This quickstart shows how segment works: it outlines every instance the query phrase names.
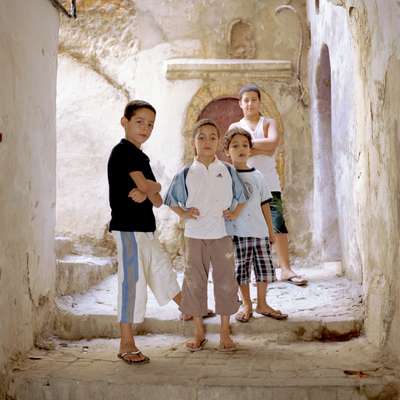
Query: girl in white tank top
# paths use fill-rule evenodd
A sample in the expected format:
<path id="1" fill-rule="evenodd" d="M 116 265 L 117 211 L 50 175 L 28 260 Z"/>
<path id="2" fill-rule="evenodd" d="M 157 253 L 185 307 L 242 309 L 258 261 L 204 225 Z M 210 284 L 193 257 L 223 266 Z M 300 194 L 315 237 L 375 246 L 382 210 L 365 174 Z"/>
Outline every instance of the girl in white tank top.
<path id="1" fill-rule="evenodd" d="M 268 187 L 271 192 L 274 191 L 280 192 L 281 190 L 279 178 L 276 168 L 276 164 L 275 155 L 271 156 L 265 155 L 256 155 L 249 158 L 248 162 L 249 166 L 253 167 L 259 170 L 264 176 Z M 261 116 L 259 120 L 255 129 L 252 129 L 250 125 L 247 120 L 243 118 L 239 121 L 239 125 L 246 130 L 251 134 L 253 139 L 265 139 L 264 130 L 264 125 L 265 117 Z"/>

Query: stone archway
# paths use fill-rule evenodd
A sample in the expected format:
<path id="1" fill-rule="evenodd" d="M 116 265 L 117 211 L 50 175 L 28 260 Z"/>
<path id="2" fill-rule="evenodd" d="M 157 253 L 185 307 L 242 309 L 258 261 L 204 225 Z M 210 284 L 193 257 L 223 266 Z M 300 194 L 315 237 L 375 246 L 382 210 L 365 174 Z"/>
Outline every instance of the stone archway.
<path id="1" fill-rule="evenodd" d="M 317 101 L 317 110 L 318 114 L 317 127 L 317 134 L 313 145 L 314 149 L 315 177 L 314 183 L 315 189 L 315 208 L 314 231 L 318 246 L 321 250 L 321 261 L 338 261 L 342 259 L 338 220 L 338 210 L 336 198 L 334 159 L 334 155 L 332 147 L 331 92 L 331 68 L 329 50 L 328 45 L 323 45 L 316 73 Z"/>
<path id="2" fill-rule="evenodd" d="M 206 81 L 200 89 L 194 95 L 187 109 L 183 132 L 184 140 L 184 152 L 183 161 L 185 165 L 192 160 L 194 155 L 191 143 L 192 129 L 197 120 L 204 114 L 203 111 L 216 102 L 222 99 L 237 99 L 237 94 L 239 93 L 240 87 L 249 82 L 249 80 L 243 81 L 237 80 L 233 81 L 220 79 L 219 81 Z M 278 130 L 282 137 L 281 144 L 278 149 L 276 160 L 277 160 L 277 167 L 282 187 L 284 183 L 284 165 L 283 140 L 283 126 L 281 116 L 273 99 L 264 89 L 265 83 L 259 82 L 255 82 L 260 89 L 262 98 L 261 109 L 261 114 L 274 118 L 277 124 Z"/>

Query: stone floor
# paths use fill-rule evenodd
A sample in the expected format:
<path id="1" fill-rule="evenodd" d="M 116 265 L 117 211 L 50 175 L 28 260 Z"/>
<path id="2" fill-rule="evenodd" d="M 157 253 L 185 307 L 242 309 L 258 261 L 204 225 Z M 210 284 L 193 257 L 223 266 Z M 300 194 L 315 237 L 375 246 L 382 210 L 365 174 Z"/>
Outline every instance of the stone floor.
<path id="1" fill-rule="evenodd" d="M 344 400 L 379 399 L 383 400 L 398 399 L 399 366 L 386 355 L 375 349 L 362 338 L 340 343 L 300 342 L 287 344 L 278 342 L 276 335 L 236 335 L 234 339 L 238 344 L 238 351 L 234 353 L 219 353 L 215 349 L 218 344 L 218 335 L 211 334 L 204 350 L 190 354 L 184 347 L 185 338 L 180 336 L 150 334 L 137 337 L 137 345 L 152 359 L 149 364 L 136 366 L 128 365 L 117 359 L 118 339 L 100 339 L 76 342 L 56 342 L 56 347 L 53 351 L 35 350 L 14 365 L 12 382 L 9 392 L 10 400 L 84 400 L 130 399 L 217 400 Z"/>
<path id="2" fill-rule="evenodd" d="M 307 287 L 299 287 L 283 282 L 275 282 L 269 286 L 267 299 L 271 305 L 289 314 L 288 321 L 277 321 L 256 315 L 247 325 L 232 320 L 232 329 L 234 333 L 260 334 L 268 332 L 275 333 L 279 332 L 285 336 L 291 335 L 304 340 L 321 339 L 345 339 L 352 336 L 358 336 L 362 328 L 363 311 L 361 285 L 340 275 L 337 264 L 331 263 L 319 267 L 296 269 L 310 280 Z M 59 311 L 56 324 L 56 332 L 59 337 L 73 340 L 85 338 L 106 337 L 118 337 L 119 329 L 116 319 L 116 275 L 109 277 L 100 284 L 82 295 L 77 294 L 58 298 L 57 302 Z M 179 321 L 179 312 L 174 302 L 160 308 L 150 290 L 145 322 L 137 330 L 143 333 L 166 333 L 187 336 L 192 333 L 192 324 Z M 217 332 L 219 320 L 217 317 L 206 320 L 208 332 Z M 209 306 L 213 309 L 213 285 L 209 282 Z M 252 286 L 252 297 L 255 297 L 256 288 Z M 178 274 L 178 280 L 182 282 L 182 274 Z"/>

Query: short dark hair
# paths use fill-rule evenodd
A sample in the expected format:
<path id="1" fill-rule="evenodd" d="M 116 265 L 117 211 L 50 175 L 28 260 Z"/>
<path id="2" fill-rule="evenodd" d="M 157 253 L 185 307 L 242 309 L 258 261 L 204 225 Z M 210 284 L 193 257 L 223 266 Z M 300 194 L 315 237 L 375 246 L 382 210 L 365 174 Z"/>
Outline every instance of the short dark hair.
<path id="1" fill-rule="evenodd" d="M 200 128 L 207 125 L 212 126 L 217 130 L 218 137 L 220 137 L 220 132 L 218 127 L 216 123 L 212 119 L 207 119 L 205 118 L 198 120 L 193 129 L 192 136 L 193 140 L 195 138 Z"/>
<path id="2" fill-rule="evenodd" d="M 259 88 L 256 84 L 252 83 L 250 83 L 241 87 L 240 91 L 239 92 L 239 98 L 241 99 L 244 93 L 251 92 L 256 92 L 258 96 L 259 100 L 261 100 L 261 92 Z"/>
<path id="3" fill-rule="evenodd" d="M 124 116 L 128 121 L 134 116 L 136 111 L 143 108 L 147 109 L 151 111 L 156 115 L 156 111 L 154 107 L 149 103 L 145 101 L 141 100 L 133 100 L 128 103 L 125 108 L 124 112 Z"/>
<path id="4" fill-rule="evenodd" d="M 249 147 L 251 148 L 253 147 L 252 138 L 251 134 L 246 130 L 240 127 L 233 127 L 226 132 L 224 136 L 223 146 L 224 150 L 228 150 L 231 143 L 233 139 L 236 135 L 240 135 L 246 137 L 249 143 Z"/>

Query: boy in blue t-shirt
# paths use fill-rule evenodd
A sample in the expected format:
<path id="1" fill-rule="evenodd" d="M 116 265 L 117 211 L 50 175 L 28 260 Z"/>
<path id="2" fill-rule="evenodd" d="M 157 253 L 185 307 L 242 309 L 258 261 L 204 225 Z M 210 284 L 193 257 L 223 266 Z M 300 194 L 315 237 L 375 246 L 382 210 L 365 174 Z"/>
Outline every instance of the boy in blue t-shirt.
<path id="1" fill-rule="evenodd" d="M 270 253 L 270 245 L 275 241 L 269 204 L 272 199 L 271 193 L 266 186 L 263 176 L 258 170 L 249 167 L 247 163 L 252 145 L 252 137 L 247 131 L 241 128 L 233 128 L 227 131 L 224 138 L 224 149 L 229 156 L 241 179 L 250 195 L 250 197 L 238 217 L 231 222 L 230 233 L 234 235 L 236 275 L 243 301 L 243 309 L 234 317 L 241 322 L 248 322 L 253 314 L 249 285 L 250 281 L 250 268 L 253 264 L 257 285 L 257 300 L 256 313 L 279 320 L 286 319 L 287 315 L 269 306 L 266 301 L 267 284 L 276 280 L 275 272 Z"/>

